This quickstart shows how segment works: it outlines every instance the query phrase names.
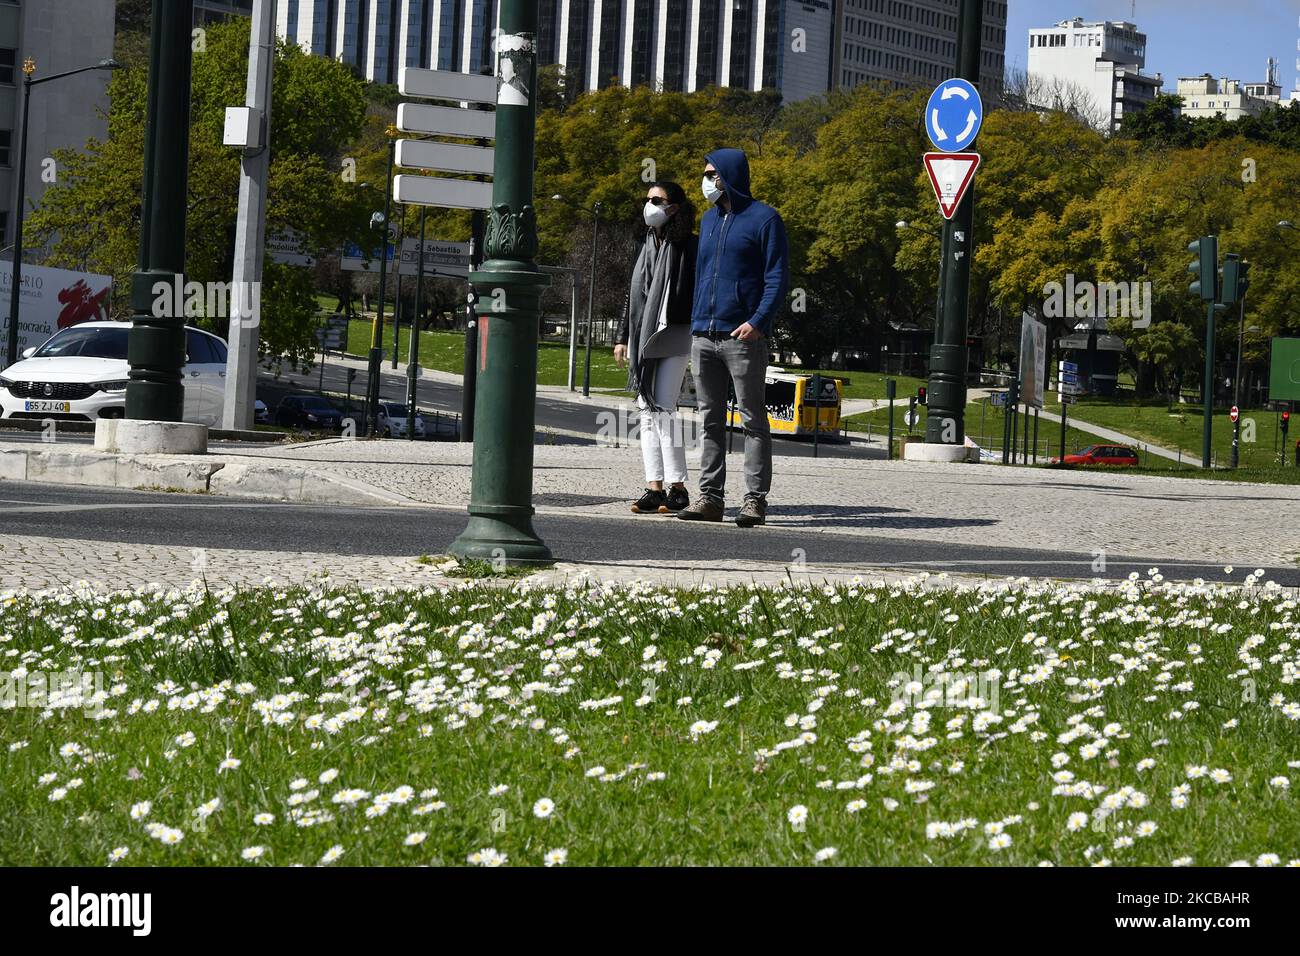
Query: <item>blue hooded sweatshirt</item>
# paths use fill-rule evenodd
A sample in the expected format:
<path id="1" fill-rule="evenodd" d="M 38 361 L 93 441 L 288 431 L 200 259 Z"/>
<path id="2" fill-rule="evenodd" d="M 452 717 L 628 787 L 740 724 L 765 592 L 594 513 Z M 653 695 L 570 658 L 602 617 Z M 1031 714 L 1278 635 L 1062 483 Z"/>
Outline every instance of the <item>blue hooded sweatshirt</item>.
<path id="1" fill-rule="evenodd" d="M 727 212 L 717 203 L 705 212 L 701 220 L 691 332 L 730 332 L 747 321 L 764 336 L 770 336 L 776 316 L 784 304 L 789 284 L 789 260 L 786 230 L 778 213 L 772 207 L 751 197 L 749 165 L 744 151 L 725 147 L 705 156 L 718 172 L 731 205 Z"/>

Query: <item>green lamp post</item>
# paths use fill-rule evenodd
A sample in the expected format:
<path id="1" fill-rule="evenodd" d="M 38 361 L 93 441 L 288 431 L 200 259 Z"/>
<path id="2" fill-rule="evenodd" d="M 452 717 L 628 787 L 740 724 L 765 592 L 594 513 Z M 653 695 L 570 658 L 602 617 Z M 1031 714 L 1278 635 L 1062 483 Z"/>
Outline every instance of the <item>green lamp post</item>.
<path id="1" fill-rule="evenodd" d="M 184 314 L 174 314 L 177 294 L 158 295 L 155 287 L 184 288 L 189 122 L 192 52 L 193 0 L 152 0 L 148 109 L 144 153 L 143 198 L 139 266 L 130 286 L 133 325 L 128 337 L 129 383 L 125 393 L 127 419 L 179 422 L 183 417 L 184 401 L 182 370 L 186 357 Z M 155 302 L 171 303 L 171 307 L 155 308 Z"/>
<path id="2" fill-rule="evenodd" d="M 449 550 L 456 556 L 512 564 L 551 560 L 551 552 L 532 528 L 532 492 L 539 298 L 550 280 L 535 264 L 538 244 L 534 206 L 534 180 L 537 3 L 524 0 L 502 0 L 496 45 L 498 89 L 492 207 L 488 213 L 484 242 L 485 262 L 469 276 L 477 296 L 478 339 L 473 466 L 468 525 Z M 513 68 L 507 78 L 499 65 L 507 59 Z"/>

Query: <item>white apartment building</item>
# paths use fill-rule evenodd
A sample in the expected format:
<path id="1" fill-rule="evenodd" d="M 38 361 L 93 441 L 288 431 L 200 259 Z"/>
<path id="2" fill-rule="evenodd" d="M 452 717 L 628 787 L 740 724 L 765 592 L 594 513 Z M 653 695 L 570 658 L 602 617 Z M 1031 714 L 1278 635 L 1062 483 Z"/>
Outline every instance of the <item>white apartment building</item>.
<path id="1" fill-rule="evenodd" d="M 1145 65 L 1146 36 L 1128 21 L 1085 22 L 1080 17 L 1059 22 L 1053 27 L 1030 30 L 1027 73 L 1045 92 L 1058 93 L 1064 88 L 1082 93 L 1096 112 L 1101 129 L 1109 132 L 1117 128 L 1124 115 L 1141 110 L 1155 99 L 1163 83 L 1161 74 L 1149 75 L 1142 72 Z M 1045 101 L 1044 108 L 1054 105 Z"/>
<path id="2" fill-rule="evenodd" d="M 1195 77 L 1179 77 L 1177 85 L 1177 94 L 1182 98 L 1181 115 L 1191 118 L 1212 118 L 1220 113 L 1227 121 L 1234 121 L 1246 116 L 1257 116 L 1277 104 L 1280 97 L 1280 87 L 1272 100 L 1250 93 L 1247 86 L 1234 79 L 1216 78 L 1208 73 Z M 1263 85 L 1252 85 L 1256 89 L 1261 89 Z"/>
<path id="3" fill-rule="evenodd" d="M 780 90 L 788 101 L 827 91 L 829 85 L 834 12 L 829 0 L 540 0 L 537 44 L 539 65 L 563 64 L 566 79 L 585 91 L 615 85 L 649 84 L 667 90 L 691 91 L 715 85 Z M 277 30 L 313 53 L 334 57 L 356 66 L 365 79 L 394 84 L 403 66 L 473 72 L 492 69 L 491 33 L 499 21 L 499 0 L 277 0 Z"/>
<path id="4" fill-rule="evenodd" d="M 867 82 L 881 82 L 894 87 L 933 86 L 954 75 L 957 55 L 958 0 L 837 0 L 840 34 L 833 71 L 835 85 L 845 90 Z M 983 0 L 983 35 L 981 39 L 980 88 L 985 94 L 1000 87 L 1005 69 L 1007 3 L 1002 0 Z"/>

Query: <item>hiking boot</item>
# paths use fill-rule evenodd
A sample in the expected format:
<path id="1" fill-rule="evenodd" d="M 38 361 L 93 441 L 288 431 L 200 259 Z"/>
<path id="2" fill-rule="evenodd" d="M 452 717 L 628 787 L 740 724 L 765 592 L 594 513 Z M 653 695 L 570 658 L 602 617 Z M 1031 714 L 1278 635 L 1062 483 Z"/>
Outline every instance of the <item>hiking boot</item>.
<path id="1" fill-rule="evenodd" d="M 665 493 L 661 490 L 647 489 L 642 497 L 632 504 L 631 511 L 635 514 L 647 514 L 658 513 L 659 509 L 667 500 Z"/>
<path id="2" fill-rule="evenodd" d="M 687 520 L 719 522 L 723 521 L 724 509 L 722 503 L 704 497 L 700 497 L 677 513 L 678 519 Z"/>
<path id="3" fill-rule="evenodd" d="M 744 528 L 765 524 L 766 504 L 765 498 L 746 498 L 742 508 L 736 518 L 736 526 Z"/>
<path id="4" fill-rule="evenodd" d="M 658 507 L 659 514 L 668 514 L 680 512 L 690 504 L 690 496 L 684 487 L 672 487 L 667 493 L 665 502 Z"/>

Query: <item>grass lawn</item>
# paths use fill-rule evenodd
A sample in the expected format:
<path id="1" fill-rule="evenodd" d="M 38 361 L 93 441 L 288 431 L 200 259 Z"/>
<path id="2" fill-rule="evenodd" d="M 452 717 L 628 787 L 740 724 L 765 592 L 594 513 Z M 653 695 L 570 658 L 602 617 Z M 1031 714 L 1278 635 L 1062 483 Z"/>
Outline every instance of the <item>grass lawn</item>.
<path id="1" fill-rule="evenodd" d="M 465 340 L 464 333 L 453 331 L 425 331 L 420 334 L 419 357 L 421 367 L 459 374 L 463 372 Z M 538 383 L 542 385 L 562 386 L 567 384 L 568 343 L 543 342 L 539 344 L 538 369 Z M 601 389 L 621 389 L 627 382 L 627 370 L 618 367 L 614 361 L 612 349 L 593 348 L 591 364 L 591 387 Z M 353 320 L 349 325 L 348 351 L 358 355 L 366 355 L 370 347 L 371 321 Z M 405 362 L 409 351 L 409 328 L 403 327 L 399 340 L 398 362 Z M 584 373 L 585 351 L 579 347 L 576 357 L 576 383 L 580 388 Z M 383 347 L 388 350 L 387 360 L 391 361 L 392 336 L 393 332 L 391 322 L 386 322 Z"/>
<path id="2" fill-rule="evenodd" d="M 1201 406 L 1179 405 L 1171 413 L 1163 401 L 1153 404 L 1136 404 L 1085 398 L 1071 408 L 1070 415 L 1092 424 L 1111 429 L 1172 450 L 1183 449 L 1184 457 L 1199 465 L 1202 451 L 1203 416 Z M 1240 458 L 1242 466 L 1267 468 L 1277 462 L 1278 413 L 1262 409 L 1244 409 L 1242 413 L 1243 435 Z M 1226 410 L 1218 409 L 1214 415 L 1212 447 L 1217 465 L 1226 467 L 1230 460 L 1233 428 Z M 1292 428 L 1289 433 L 1287 463 L 1293 466 L 1295 440 L 1300 437 L 1300 428 Z M 1250 440 L 1249 421 L 1254 421 L 1254 441 Z"/>
<path id="3" fill-rule="evenodd" d="M 1051 584 L 933 590 L 917 584 L 689 591 L 574 586 L 566 590 L 470 584 L 413 592 L 270 589 L 7 596 L 0 607 L 5 646 L 0 865 L 478 865 L 600 864 L 1155 865 L 1295 862 L 1300 856 L 1300 715 L 1296 601 L 1250 577 L 1244 590 L 1160 583 L 1155 577 L 1102 592 Z M 80 676 L 48 696 L 47 674 Z"/>
<path id="4" fill-rule="evenodd" d="M 979 446 L 1001 453 L 1003 438 L 1003 410 L 978 401 L 967 404 L 965 415 L 966 432 Z M 882 408 L 844 418 L 845 427 L 851 431 L 880 435 L 888 432 L 888 408 Z M 1041 419 L 1039 423 L 1038 444 L 1038 460 L 1042 462 L 1060 453 L 1060 423 Z M 1072 452 L 1099 442 L 1099 437 L 1069 426 L 1067 422 L 1066 451 Z M 909 434 L 904 418 L 908 408 L 907 400 L 894 404 L 895 436 Z M 1144 465 L 1162 473 L 1181 467 L 1176 463 L 1152 455 L 1144 457 Z M 915 436 L 924 436 L 927 416 L 927 406 L 918 406 L 919 420 L 910 433 Z M 1022 452 L 1024 447 L 1023 433 L 1018 433 L 1017 446 Z M 1022 414 L 1019 427 L 1024 427 L 1025 420 Z M 1031 446 L 1033 441 L 1031 422 Z"/>

